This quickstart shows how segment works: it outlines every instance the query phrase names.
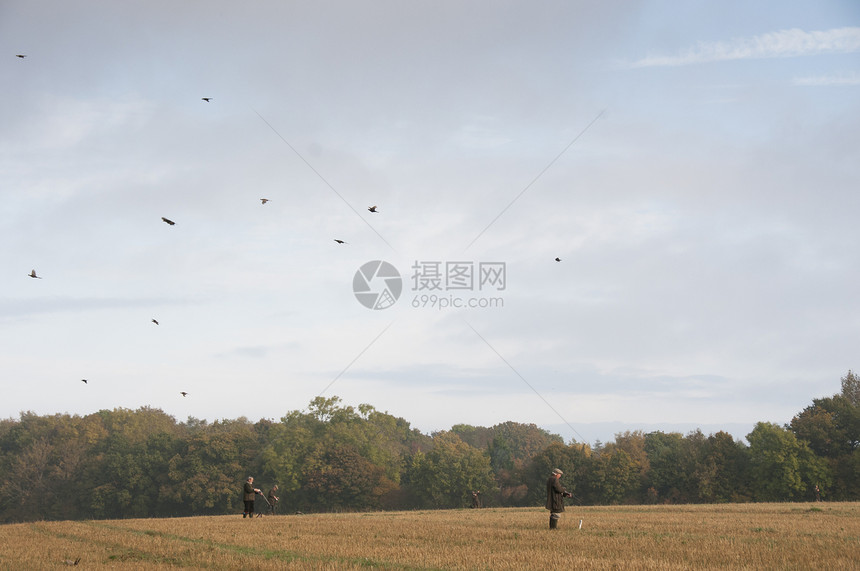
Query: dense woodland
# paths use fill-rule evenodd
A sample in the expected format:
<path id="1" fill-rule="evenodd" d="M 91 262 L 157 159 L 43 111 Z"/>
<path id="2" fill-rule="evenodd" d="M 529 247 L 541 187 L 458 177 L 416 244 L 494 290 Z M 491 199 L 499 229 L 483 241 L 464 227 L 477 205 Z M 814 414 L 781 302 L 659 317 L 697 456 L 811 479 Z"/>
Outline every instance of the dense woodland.
<path id="1" fill-rule="evenodd" d="M 546 479 L 555 466 L 565 471 L 563 482 L 573 494 L 572 504 L 698 503 L 814 500 L 816 484 L 822 500 L 860 500 L 860 378 L 850 370 L 841 380 L 841 393 L 815 400 L 784 426 L 760 421 L 743 443 L 728 434 L 624 432 L 611 443 L 570 443 L 531 424 L 506 422 L 489 428 L 463 425 L 428 435 L 411 428 L 408 422 L 367 405 L 343 406 L 339 398 L 315 398 L 305 411 L 292 411 L 278 421 L 238 419 L 208 422 L 192 418 L 183 423 L 153 408 L 103 410 L 86 416 L 21 414 L 19 419 L 0 420 L 0 521 L 177 516 L 240 513 L 242 483 L 249 474 L 265 492 L 274 484 L 280 485 L 281 513 L 325 511 L 468 507 L 472 490 L 480 490 L 484 506 L 542 506 Z"/>

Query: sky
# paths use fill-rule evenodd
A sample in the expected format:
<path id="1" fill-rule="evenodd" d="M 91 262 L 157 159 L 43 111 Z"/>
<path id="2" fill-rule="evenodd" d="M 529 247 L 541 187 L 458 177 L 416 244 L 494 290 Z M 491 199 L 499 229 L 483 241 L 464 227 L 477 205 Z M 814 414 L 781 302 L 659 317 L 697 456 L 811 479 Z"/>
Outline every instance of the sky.
<path id="1" fill-rule="evenodd" d="M 458 424 L 534 423 L 572 442 L 608 442 L 623 430 L 730 432 L 740 440 L 760 421 L 784 424 L 815 399 L 839 392 L 841 376 L 860 365 L 860 224 L 860 3 L 846 1 L 498 1 L 147 2 L 0 0 L 0 244 L 0 418 L 18 418 L 21 412 L 86 415 L 102 409 L 152 407 L 185 419 L 278 419 L 321 395 L 386 411 L 428 434 Z"/>

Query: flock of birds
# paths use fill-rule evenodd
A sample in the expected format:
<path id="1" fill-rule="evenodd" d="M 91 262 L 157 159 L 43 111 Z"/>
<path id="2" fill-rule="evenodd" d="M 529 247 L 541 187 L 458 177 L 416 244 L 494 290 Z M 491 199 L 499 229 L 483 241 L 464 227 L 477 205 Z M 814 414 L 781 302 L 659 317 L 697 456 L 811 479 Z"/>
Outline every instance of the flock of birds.
<path id="1" fill-rule="evenodd" d="M 36 269 L 32 269 L 28 276 L 34 279 L 43 279 L 42 276 L 37 275 Z M 173 226 L 177 223 L 170 219 L 162 216 L 161 220 L 169 226 Z M 372 213 L 379 213 L 377 205 L 367 207 L 367 210 Z M 265 205 L 271 200 L 268 198 L 260 198 L 261 204 Z M 334 241 L 338 244 L 347 244 L 347 242 L 341 239 L 335 238 Z M 202 100 L 208 103 L 212 101 L 213 97 L 201 97 Z M 183 397 L 189 396 L 187 391 L 180 391 L 180 395 Z M 16 54 L 17 57 L 22 59 L 27 57 L 26 54 Z M 159 325 L 159 321 L 152 317 L 151 322 L 156 325 Z M 88 384 L 88 379 L 81 379 L 81 383 Z"/>
<path id="2" fill-rule="evenodd" d="M 37 275 L 36 270 L 32 269 L 28 276 L 35 279 L 42 279 L 42 276 Z M 162 221 L 170 226 L 174 226 L 176 223 L 172 220 L 165 217 L 161 217 Z M 378 212 L 376 205 L 368 207 L 368 211 L 374 213 Z M 334 239 L 335 242 L 339 244 L 346 244 L 345 240 L 338 239 Z M 264 205 L 271 200 L 267 198 L 261 198 L 261 203 Z M 186 391 L 180 391 L 181 397 L 186 397 L 189 393 Z M 151 322 L 156 325 L 159 325 L 159 321 L 152 317 Z M 88 384 L 88 379 L 80 379 L 84 384 Z M 202 98 L 207 102 L 211 100 L 211 98 Z M 22 54 L 17 57 L 27 57 Z"/>
<path id="3" fill-rule="evenodd" d="M 42 276 L 37 275 L 36 269 L 32 269 L 28 276 L 34 279 L 42 279 Z M 169 226 L 174 226 L 176 223 L 172 220 L 166 217 L 161 217 L 161 220 Z M 379 213 L 378 206 L 376 205 L 366 207 L 369 212 L 374 214 Z M 344 240 L 335 237 L 334 242 L 340 245 L 346 244 L 348 243 Z M 210 97 L 202 97 L 201 100 L 207 103 L 212 102 L 214 98 Z M 271 200 L 268 198 L 260 198 L 261 204 L 265 205 Z M 16 54 L 17 58 L 23 59 L 28 56 L 25 54 Z M 185 391 L 180 391 L 181 397 L 186 397 L 189 393 Z M 156 325 L 159 325 L 159 321 L 152 317 L 151 322 Z M 560 257 L 553 258 L 557 263 L 562 261 Z M 80 379 L 84 384 L 88 384 L 88 379 Z"/>

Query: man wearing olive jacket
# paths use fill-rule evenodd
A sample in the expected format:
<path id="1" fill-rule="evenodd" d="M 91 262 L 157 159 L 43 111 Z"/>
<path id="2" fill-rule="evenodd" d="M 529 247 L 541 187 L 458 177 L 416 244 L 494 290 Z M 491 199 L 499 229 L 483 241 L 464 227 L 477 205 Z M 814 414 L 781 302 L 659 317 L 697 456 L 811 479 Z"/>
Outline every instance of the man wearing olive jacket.
<path id="1" fill-rule="evenodd" d="M 546 509 L 550 510 L 550 516 L 549 529 L 557 529 L 558 520 L 560 519 L 560 513 L 564 511 L 564 498 L 573 496 L 560 484 L 560 478 L 563 473 L 560 469 L 556 468 L 553 471 L 547 482 L 547 494 Z"/>

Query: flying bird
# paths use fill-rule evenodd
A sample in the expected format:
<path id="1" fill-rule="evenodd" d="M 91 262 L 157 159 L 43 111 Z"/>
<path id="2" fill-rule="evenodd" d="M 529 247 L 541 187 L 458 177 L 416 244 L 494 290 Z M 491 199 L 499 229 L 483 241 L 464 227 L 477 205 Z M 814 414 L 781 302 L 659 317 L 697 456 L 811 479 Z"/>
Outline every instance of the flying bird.
<path id="1" fill-rule="evenodd" d="M 345 244 L 346 242 L 342 240 L 338 239 L 334 239 L 335 242 L 339 244 Z"/>
<path id="2" fill-rule="evenodd" d="M 24 54 L 16 54 L 16 58 L 17 57 L 22 59 L 28 57 Z"/>
<path id="3" fill-rule="evenodd" d="M 169 225 L 175 225 L 175 222 L 167 218 L 163 217 L 161 217 L 162 221 L 163 221 Z"/>
<path id="4" fill-rule="evenodd" d="M 210 97 L 203 97 L 201 98 L 204 102 L 205 100 L 207 103 L 211 101 L 212 98 Z"/>
<path id="5" fill-rule="evenodd" d="M 81 379 L 81 383 L 82 381 L 85 385 L 86 384 L 89 382 L 85 379 Z"/>
<path id="6" fill-rule="evenodd" d="M 159 325 L 159 322 L 155 319 L 150 320 L 154 323 L 154 324 Z"/>
<path id="7" fill-rule="evenodd" d="M 180 394 L 184 397 L 186 397 L 188 393 L 183 391 L 181 391 Z"/>
<path id="8" fill-rule="evenodd" d="M 555 260 L 556 262 L 560 262 L 562 260 L 558 257 L 556 257 Z"/>
<path id="9" fill-rule="evenodd" d="M 261 198 L 260 200 L 263 205 L 267 203 L 270 199 L 265 198 Z"/>
<path id="10" fill-rule="evenodd" d="M 375 205 L 373 206 L 368 207 L 368 211 L 372 212 L 373 213 L 377 213 L 377 206 Z"/>
<path id="11" fill-rule="evenodd" d="M 41 277 L 37 275 L 35 269 L 33 269 L 30 274 L 28 274 L 29 277 L 38 279 L 42 279 Z"/>

